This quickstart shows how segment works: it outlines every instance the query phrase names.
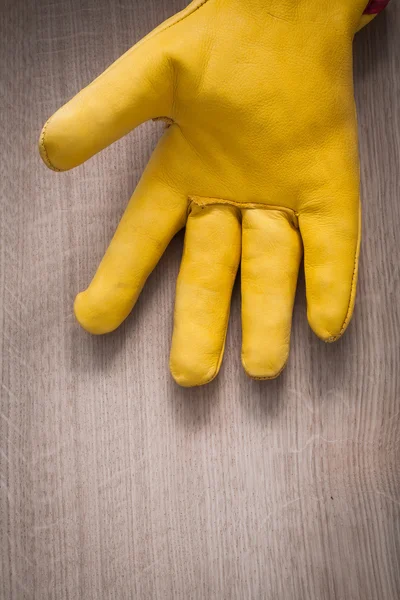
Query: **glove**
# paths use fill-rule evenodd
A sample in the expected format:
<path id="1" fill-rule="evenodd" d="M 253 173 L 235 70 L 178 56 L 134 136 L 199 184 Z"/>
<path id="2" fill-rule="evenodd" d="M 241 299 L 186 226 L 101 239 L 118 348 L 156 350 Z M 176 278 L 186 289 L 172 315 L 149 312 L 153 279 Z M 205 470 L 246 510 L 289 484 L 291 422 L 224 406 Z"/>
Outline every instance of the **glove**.
<path id="1" fill-rule="evenodd" d="M 174 330 L 170 364 L 173 378 L 184 387 L 209 383 L 219 372 L 224 350 L 232 290 L 240 261 L 242 284 L 242 362 L 248 375 L 259 380 L 274 378 L 283 370 L 288 358 L 293 305 L 303 248 L 309 324 L 317 335 L 328 343 L 339 339 L 350 322 L 355 301 L 360 239 L 359 172 L 356 117 L 352 77 L 352 42 L 355 32 L 371 20 L 386 2 L 361 0 L 197 0 L 147 36 L 49 119 L 40 136 L 40 153 L 47 166 L 59 172 L 76 167 L 147 120 L 164 119 L 169 124 L 152 157 L 90 287 L 76 297 L 75 314 L 80 324 L 93 335 L 114 331 L 131 312 L 145 283 L 173 236 L 186 225 L 183 260 L 178 280 Z"/>

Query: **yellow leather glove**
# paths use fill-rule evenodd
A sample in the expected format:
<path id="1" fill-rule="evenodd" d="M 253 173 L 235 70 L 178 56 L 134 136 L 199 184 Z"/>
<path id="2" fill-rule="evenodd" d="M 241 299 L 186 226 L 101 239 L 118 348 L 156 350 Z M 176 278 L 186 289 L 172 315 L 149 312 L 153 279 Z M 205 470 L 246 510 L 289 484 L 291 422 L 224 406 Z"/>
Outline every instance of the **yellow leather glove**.
<path id="1" fill-rule="evenodd" d="M 184 254 L 178 284 L 170 370 L 177 382 L 186 387 L 210 382 L 219 371 L 224 350 L 232 290 L 240 260 L 242 280 L 243 366 L 251 378 L 266 379 L 277 377 L 287 362 L 294 300 L 303 246 L 309 322 L 316 335 L 329 342 L 340 338 L 349 323 L 355 301 L 360 235 L 359 180 L 356 113 L 353 96 L 352 42 L 355 32 L 375 15 L 364 13 L 369 0 L 195 0 L 186 9 L 157 28 L 49 119 L 40 138 L 40 153 L 47 166 L 59 171 L 74 168 L 148 119 L 165 118 L 171 126 L 166 130 L 132 198 L 108 250 L 89 288 L 76 298 L 75 313 L 80 324 L 90 333 L 103 334 L 115 330 L 132 310 L 145 283 L 173 236 L 186 225 Z"/>

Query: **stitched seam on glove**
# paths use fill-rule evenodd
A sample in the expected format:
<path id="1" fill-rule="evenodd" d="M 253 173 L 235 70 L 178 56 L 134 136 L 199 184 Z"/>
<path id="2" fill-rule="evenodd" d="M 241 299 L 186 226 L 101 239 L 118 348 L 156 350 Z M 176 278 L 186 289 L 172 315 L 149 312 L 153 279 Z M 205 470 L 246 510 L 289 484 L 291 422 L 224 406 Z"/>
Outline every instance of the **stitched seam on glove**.
<path id="1" fill-rule="evenodd" d="M 328 343 L 332 343 L 338 341 L 342 337 L 348 326 L 351 320 L 352 310 L 352 305 L 355 298 L 355 290 L 358 272 L 358 265 L 359 259 L 361 238 L 361 234 L 359 233 L 357 244 L 357 248 L 354 261 L 354 265 L 350 293 L 350 297 L 347 311 L 346 316 L 341 329 L 338 335 L 330 337 L 325 341 Z"/>
<path id="2" fill-rule="evenodd" d="M 168 117 L 157 117 L 153 119 L 152 118 L 153 122 L 162 122 L 165 124 L 166 128 L 168 128 L 173 125 L 175 124 L 175 122 L 172 118 Z"/>
<path id="3" fill-rule="evenodd" d="M 290 219 L 295 228 L 299 230 L 298 218 L 299 214 L 291 209 L 277 205 L 269 205 L 261 203 L 251 203 L 241 202 L 225 199 L 207 197 L 193 196 L 189 196 L 189 202 L 192 202 L 202 208 L 213 205 L 228 205 L 240 209 L 257 209 L 274 210 L 284 212 Z"/>
<path id="4" fill-rule="evenodd" d="M 48 119 L 44 126 L 40 137 L 39 148 L 40 153 L 43 160 L 48 167 L 54 171 L 58 172 L 62 172 L 62 170 L 54 166 L 50 160 L 48 154 L 47 149 L 45 143 L 45 137 L 46 131 L 51 119 Z"/>
<path id="5" fill-rule="evenodd" d="M 247 376 L 256 381 L 269 381 L 277 379 L 283 372 L 286 368 L 287 366 L 288 360 L 285 361 L 285 363 L 281 369 L 274 375 L 262 377 L 262 376 L 252 376 L 247 366 L 242 353 L 242 364 L 247 375 Z"/>
<path id="6" fill-rule="evenodd" d="M 178 383 L 178 381 L 180 378 L 178 374 L 174 371 L 170 362 L 170 370 L 172 375 L 175 380 L 180 386 L 185 387 L 201 387 L 210 383 L 216 379 L 219 374 L 224 356 L 225 352 L 226 341 L 229 324 L 229 314 L 228 317 L 225 329 L 225 336 L 224 340 L 216 367 L 212 375 L 207 379 L 196 384 L 191 383 L 189 384 L 185 384 L 181 382 Z"/>

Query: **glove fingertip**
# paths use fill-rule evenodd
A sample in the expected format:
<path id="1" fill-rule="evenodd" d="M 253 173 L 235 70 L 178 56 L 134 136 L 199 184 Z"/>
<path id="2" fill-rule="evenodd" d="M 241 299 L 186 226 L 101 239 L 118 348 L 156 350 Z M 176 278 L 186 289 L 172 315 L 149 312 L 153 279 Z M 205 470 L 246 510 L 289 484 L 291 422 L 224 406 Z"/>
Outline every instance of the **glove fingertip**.
<path id="1" fill-rule="evenodd" d="M 353 313 L 353 305 L 350 305 L 345 319 L 333 309 L 328 313 L 326 309 L 323 311 L 316 308 L 308 308 L 308 321 L 311 328 L 318 338 L 327 343 L 333 343 L 337 341 L 342 337 L 350 323 Z"/>
<path id="2" fill-rule="evenodd" d="M 218 375 L 220 369 L 219 365 L 206 368 L 199 363 L 195 365 L 187 363 L 184 358 L 178 361 L 175 359 L 171 358 L 170 365 L 170 372 L 175 382 L 180 386 L 185 388 L 198 387 L 211 383 Z"/>
<path id="3" fill-rule="evenodd" d="M 120 324 L 122 320 L 119 316 L 117 310 L 104 310 L 104 306 L 100 303 L 93 302 L 86 291 L 77 295 L 74 305 L 74 313 L 77 320 L 80 325 L 84 330 L 93 335 L 102 335 L 110 333 L 116 330 Z"/>
<path id="4" fill-rule="evenodd" d="M 242 355 L 242 364 L 247 376 L 254 380 L 264 381 L 265 380 L 273 380 L 278 378 L 286 368 L 288 360 L 288 349 L 283 355 L 275 360 L 271 360 L 268 364 L 260 363 L 256 360 L 254 361 Z"/>

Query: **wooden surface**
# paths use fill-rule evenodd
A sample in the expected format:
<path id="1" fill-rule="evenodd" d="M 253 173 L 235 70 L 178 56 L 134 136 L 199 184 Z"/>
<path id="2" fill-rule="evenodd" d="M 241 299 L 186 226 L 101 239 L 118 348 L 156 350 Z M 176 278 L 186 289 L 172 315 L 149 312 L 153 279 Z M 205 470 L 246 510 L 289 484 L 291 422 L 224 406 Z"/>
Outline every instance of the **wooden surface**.
<path id="1" fill-rule="evenodd" d="M 287 371 L 275 382 L 253 382 L 246 378 L 240 366 L 240 288 L 235 290 L 226 356 L 220 377 L 208 387 L 191 391 L 179 389 L 169 377 L 168 362 L 175 284 L 182 247 L 182 236 L 176 238 L 150 280 L 133 316 L 115 335 L 94 339 L 80 330 L 72 315 L 73 296 L 89 282 L 161 131 L 161 125 L 148 124 L 77 170 L 60 176 L 44 169 L 35 147 L 42 124 L 50 114 L 156 24 L 185 5 L 185 0 L 3 0 L 1 14 L 1 208 L 0 321 L 1 325 L 0 504 L 0 600 L 127 600 L 397 600 L 400 596 L 400 232 L 400 8 L 399 1 L 358 37 L 355 46 L 355 79 L 359 111 L 364 217 L 364 236 L 356 317 L 343 341 L 327 347 L 310 332 L 305 319 L 304 284 L 300 283 L 295 315 L 292 355 Z"/>

